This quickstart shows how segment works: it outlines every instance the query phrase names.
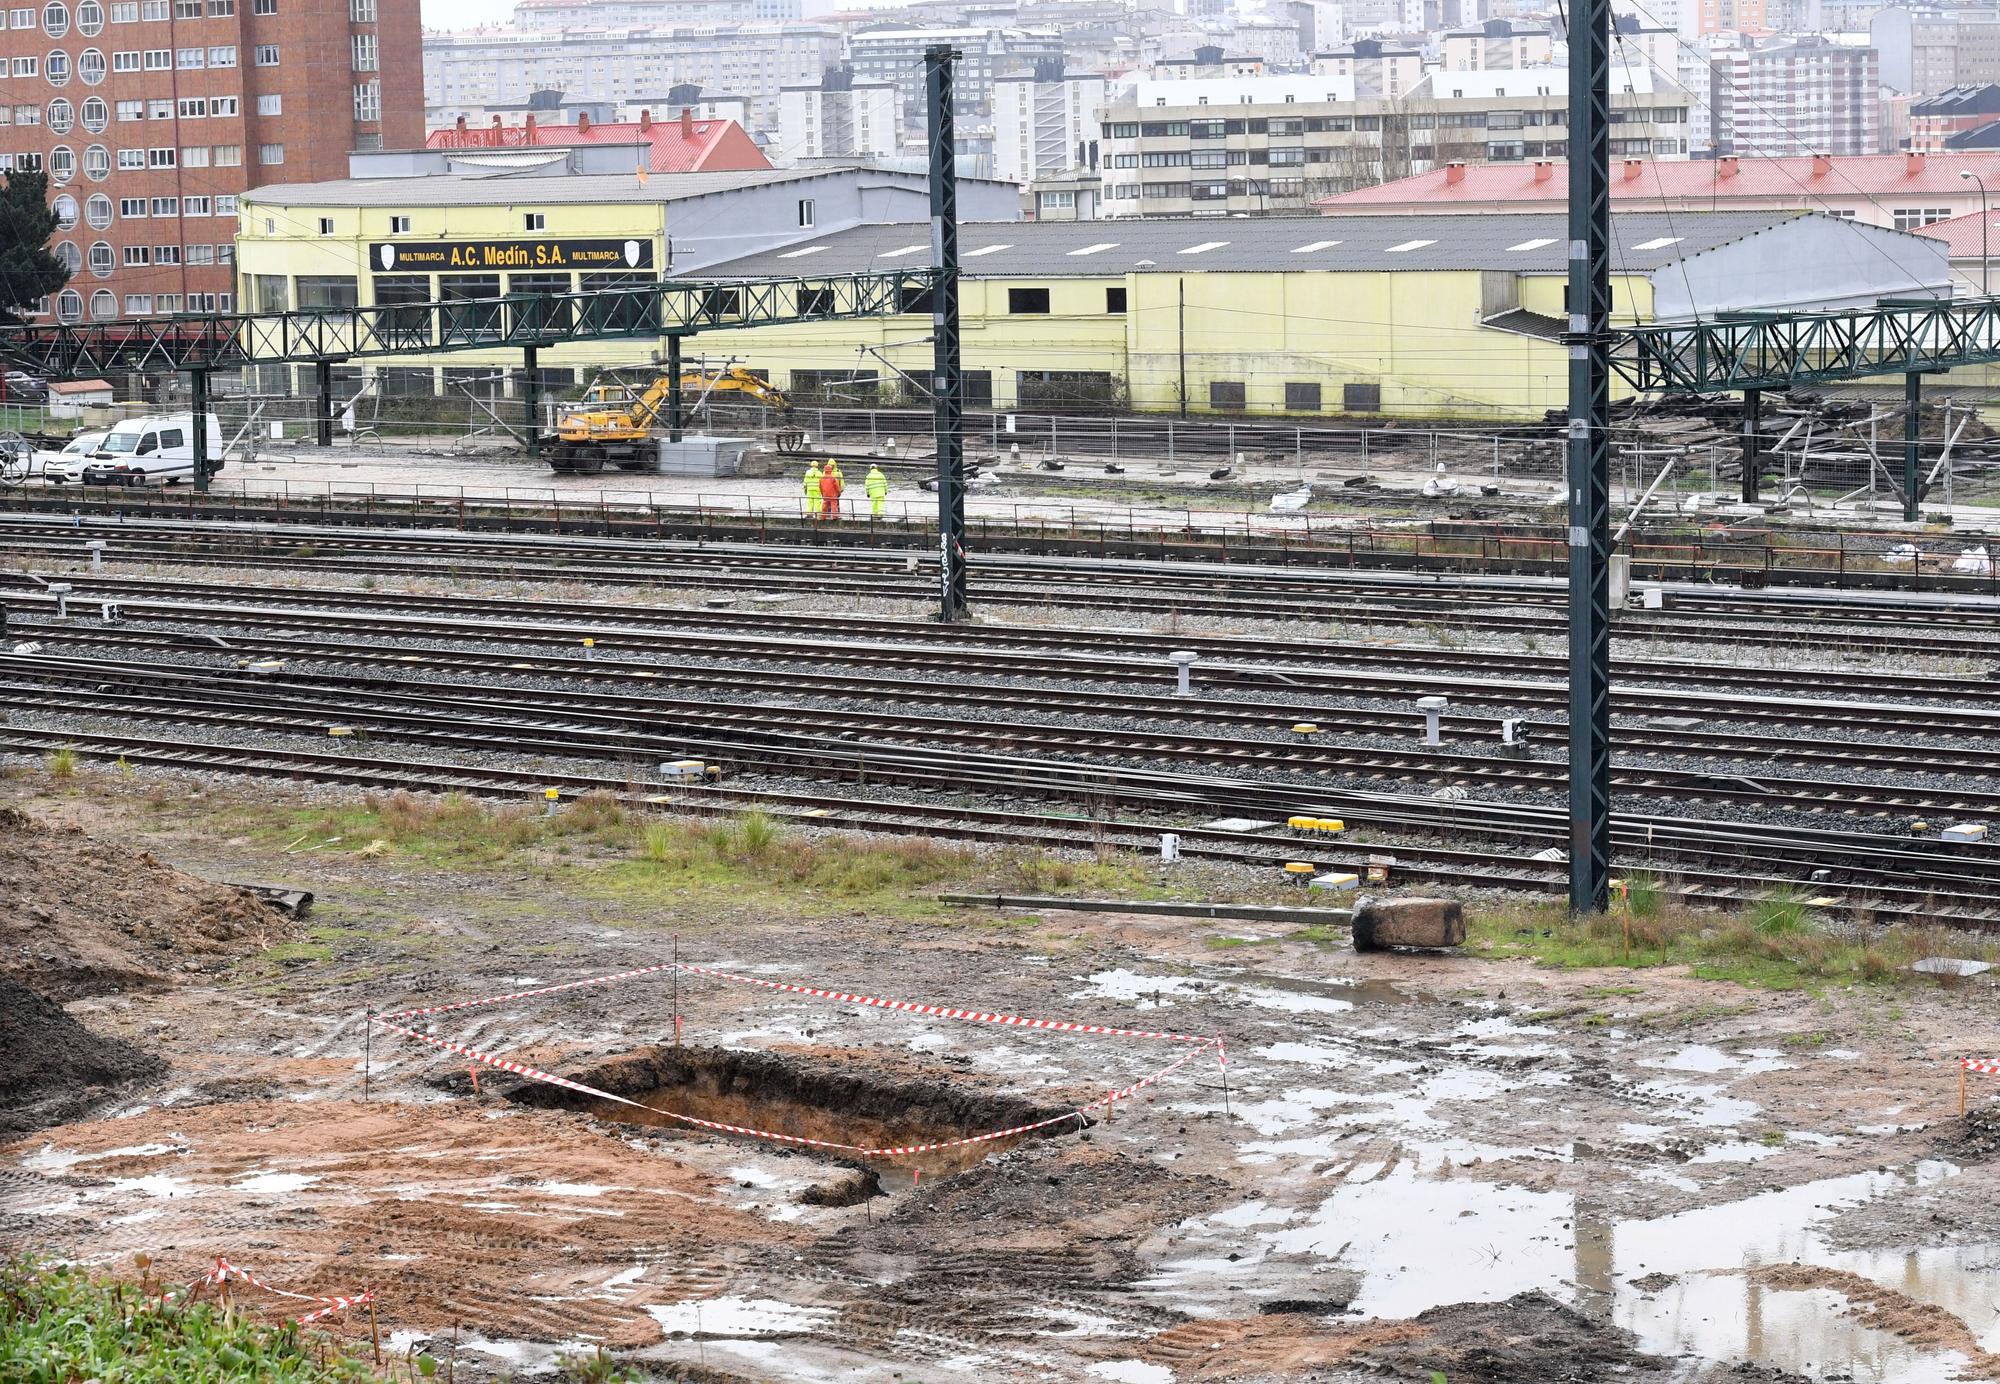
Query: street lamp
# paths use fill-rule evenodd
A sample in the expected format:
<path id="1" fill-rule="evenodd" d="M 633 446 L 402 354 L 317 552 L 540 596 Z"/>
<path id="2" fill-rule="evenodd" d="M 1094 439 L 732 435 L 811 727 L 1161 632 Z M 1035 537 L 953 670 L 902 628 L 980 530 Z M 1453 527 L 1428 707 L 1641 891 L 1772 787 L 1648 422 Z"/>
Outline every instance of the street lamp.
<path id="1" fill-rule="evenodd" d="M 1982 294 L 1990 297 L 1988 245 L 1990 222 L 1987 189 L 1982 179 L 1969 170 L 1960 170 L 1959 175 L 1962 179 L 1973 181 L 1979 188 L 1981 200 L 1982 262 Z"/>

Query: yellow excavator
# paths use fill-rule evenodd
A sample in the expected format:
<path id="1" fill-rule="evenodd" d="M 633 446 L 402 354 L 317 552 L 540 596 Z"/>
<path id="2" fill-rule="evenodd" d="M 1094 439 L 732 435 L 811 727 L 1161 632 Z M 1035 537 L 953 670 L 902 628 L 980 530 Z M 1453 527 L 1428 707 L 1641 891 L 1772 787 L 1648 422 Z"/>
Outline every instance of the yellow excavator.
<path id="1" fill-rule="evenodd" d="M 630 387 L 613 381 L 591 385 L 579 407 L 560 416 L 554 435 L 543 440 L 550 466 L 556 473 L 597 474 L 608 464 L 627 470 L 646 469 L 655 428 L 662 424 L 674 382 L 670 375 L 661 374 L 636 396 Z M 789 397 L 758 374 L 737 366 L 717 371 L 684 370 L 679 378 L 683 399 L 693 404 L 717 392 L 735 392 L 784 414 L 792 409 Z M 783 428 L 775 435 L 779 451 L 801 451 L 806 437 L 802 430 Z"/>

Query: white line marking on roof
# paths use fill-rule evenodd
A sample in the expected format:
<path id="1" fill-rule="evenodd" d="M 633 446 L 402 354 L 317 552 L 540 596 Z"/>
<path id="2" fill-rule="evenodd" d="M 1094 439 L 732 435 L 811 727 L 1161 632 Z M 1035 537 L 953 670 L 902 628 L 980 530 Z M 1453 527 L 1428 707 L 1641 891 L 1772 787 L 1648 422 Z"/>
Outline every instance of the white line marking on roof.
<path id="1" fill-rule="evenodd" d="M 1012 243 L 997 243 L 964 252 L 961 257 L 966 258 L 981 256 L 997 252 L 1011 247 Z"/>
<path id="2" fill-rule="evenodd" d="M 1506 248 L 1511 252 L 1523 252 L 1538 249 L 1556 243 L 1556 239 L 1551 237 L 1544 237 L 1527 240 Z"/>
<path id="3" fill-rule="evenodd" d="M 1661 237 L 1630 247 L 1635 250 L 1651 250 L 1663 248 L 1679 242 L 1684 238 L 1675 236 Z"/>
<path id="4" fill-rule="evenodd" d="M 1301 254 L 1314 252 L 1340 245 L 1344 242 L 1340 240 L 1317 240 L 1294 248 L 1290 253 Z"/>
<path id="5" fill-rule="evenodd" d="M 928 246 L 921 244 L 914 244 L 882 252 L 876 257 L 881 258 L 900 257 L 926 250 Z"/>
<path id="6" fill-rule="evenodd" d="M 826 244 L 818 244 L 783 253 L 778 257 L 785 258 L 797 258 L 817 253 L 829 248 Z"/>
<path id="7" fill-rule="evenodd" d="M 1437 243 L 1436 239 L 1413 239 L 1387 248 L 1384 253 L 1401 253 L 1410 251 Z"/>
<path id="8" fill-rule="evenodd" d="M 1209 241 L 1183 248 L 1176 253 L 1187 255 L 1195 255 L 1205 253 L 1215 249 L 1223 247 L 1232 242 L 1224 240 L 1222 241 Z"/>
<path id="9" fill-rule="evenodd" d="M 1121 242 L 1099 242 L 1066 252 L 1069 256 L 1076 257 L 1092 255 L 1115 247 Z"/>

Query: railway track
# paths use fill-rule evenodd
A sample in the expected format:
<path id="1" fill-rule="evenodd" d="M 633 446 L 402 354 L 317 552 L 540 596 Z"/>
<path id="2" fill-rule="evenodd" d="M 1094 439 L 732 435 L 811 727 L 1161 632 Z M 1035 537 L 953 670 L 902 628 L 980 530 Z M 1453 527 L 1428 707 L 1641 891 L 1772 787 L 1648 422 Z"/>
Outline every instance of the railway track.
<path id="1" fill-rule="evenodd" d="M 524 582 L 559 580 L 615 587 L 672 584 L 724 591 L 808 590 L 826 595 L 925 600 L 934 593 L 934 561 L 870 550 L 779 550 L 733 545 L 665 548 L 658 544 L 569 543 L 554 551 L 544 543 L 446 535 L 378 539 L 339 532 L 302 544 L 295 533 L 256 538 L 207 531 L 140 534 L 107 525 L 116 556 L 127 561 Z M 1556 637 L 1566 634 L 1565 591 L 1550 580 L 1344 573 L 1163 563 L 1062 561 L 988 554 L 972 560 L 983 602 L 1102 609 L 1138 609 L 1275 621 L 1332 620 L 1345 624 L 1423 624 Z M 1674 593 L 1671 612 L 1627 612 L 1618 629 L 1620 638 L 1759 644 L 1805 643 L 1977 658 L 1991 655 L 2000 642 L 2000 602 L 1927 602 L 1920 618 L 1893 604 L 1854 598 L 1782 599 L 1763 593 Z M 76 529 L 0 527 L 0 552 L 36 561 L 73 563 L 85 555 Z"/>
<path id="2" fill-rule="evenodd" d="M 0 689 L 4 707 L 199 722 L 240 733 L 323 734 L 335 722 L 373 736 L 454 750 L 615 760 L 629 767 L 621 782 L 632 782 L 653 759 L 698 756 L 740 772 L 777 772 L 959 794 L 989 792 L 1010 798 L 1051 798 L 1168 814 L 1235 812 L 1280 817 L 1315 810 L 1392 832 L 1442 832 L 1510 843 L 1502 859 L 1515 867 L 1565 834 L 1561 810 L 1492 802 L 1437 802 L 1431 798 L 1235 778 L 1132 764 L 1098 764 L 1048 756 L 1048 750 L 1078 750 L 1085 742 L 990 728 L 986 734 L 951 734 L 931 722 L 901 722 L 916 744 L 894 738 L 837 740 L 727 708 L 663 718 L 588 716 L 569 706 L 522 706 L 521 698 L 445 696 L 431 689 L 388 698 L 303 680 L 232 691 L 226 678 L 175 668 L 136 670 L 94 662 L 26 661 L 50 679 L 93 685 L 71 697 L 31 685 Z M 1781 878 L 1804 878 L 1878 910 L 1973 920 L 2000 915 L 2000 852 L 1856 832 L 1851 824 L 1824 831 L 1630 814 L 1619 819 L 1613 837 L 1624 849 L 1682 874 L 1693 865 L 1752 861 Z M 1818 805 L 1859 813 L 1871 789 L 1806 783 Z M 1239 771 L 1227 748 L 1202 756 L 1183 740 L 1153 744 L 1172 765 L 1201 760 Z M 105 692 L 119 681 L 149 683 L 164 690 Z M 1662 780 L 1644 784 L 1643 792 L 1672 787 Z"/>

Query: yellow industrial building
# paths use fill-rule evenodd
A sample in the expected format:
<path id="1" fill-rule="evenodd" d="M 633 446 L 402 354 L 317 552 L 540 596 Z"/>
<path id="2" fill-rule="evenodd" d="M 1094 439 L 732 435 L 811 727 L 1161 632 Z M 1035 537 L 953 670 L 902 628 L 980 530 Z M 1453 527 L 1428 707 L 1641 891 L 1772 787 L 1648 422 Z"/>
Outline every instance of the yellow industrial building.
<path id="1" fill-rule="evenodd" d="M 1560 213 L 1485 216 L 1260 218 L 968 223 L 961 228 L 963 345 L 970 406 L 1030 411 L 1112 407 L 1301 418 L 1349 415 L 1531 419 L 1565 404 L 1567 237 Z M 238 258 L 244 304 L 252 308 L 334 306 L 593 287 L 660 277 L 757 278 L 924 266 L 930 257 L 928 229 L 902 201 L 891 218 L 852 217 L 844 229 L 788 225 L 749 254 L 688 256 L 689 225 L 714 224 L 730 199 L 720 196 L 706 222 L 625 180 L 626 194 L 577 196 L 593 179 L 564 179 L 562 198 L 497 177 L 445 206 L 407 205 L 421 189 L 365 183 L 266 189 L 246 196 Z M 1614 218 L 1614 322 L 1622 323 L 1870 303 L 1883 297 L 1950 293 L 1944 242 L 1809 213 L 1622 214 Z M 929 309 L 889 318 L 705 333 L 687 344 L 688 360 L 746 365 L 803 399 L 918 402 L 931 359 Z M 518 370 L 518 350 L 366 363 L 389 393 L 423 390 L 432 371 Z M 590 368 L 655 360 L 658 341 L 544 349 L 544 386 L 582 382 Z M 758 190 L 786 209 L 801 200 L 783 183 Z M 368 199 L 334 205 L 343 187 L 369 188 Z"/>

